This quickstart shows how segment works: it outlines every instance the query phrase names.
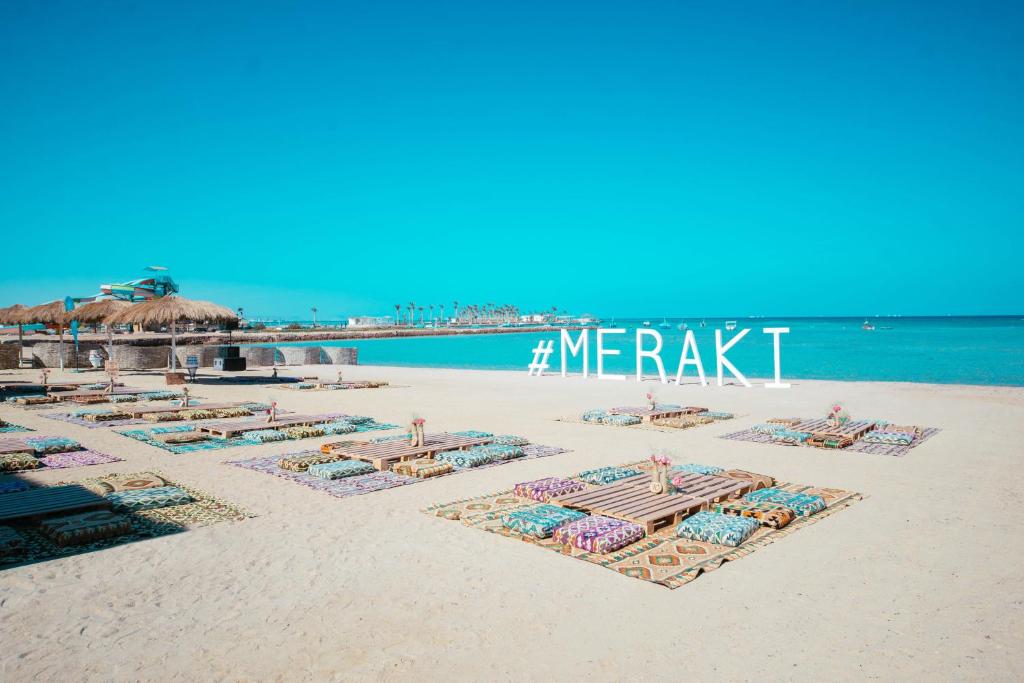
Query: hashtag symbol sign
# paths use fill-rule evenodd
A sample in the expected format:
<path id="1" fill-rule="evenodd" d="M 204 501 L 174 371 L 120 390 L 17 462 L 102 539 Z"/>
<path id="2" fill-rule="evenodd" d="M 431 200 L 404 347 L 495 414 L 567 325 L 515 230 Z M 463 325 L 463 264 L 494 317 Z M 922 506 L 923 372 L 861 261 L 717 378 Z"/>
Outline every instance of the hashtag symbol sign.
<path id="1" fill-rule="evenodd" d="M 533 359 L 528 368 L 528 375 L 534 376 L 541 376 L 545 370 L 549 367 L 548 360 L 554 349 L 554 340 L 545 341 L 540 339 L 536 348 L 532 349 Z"/>

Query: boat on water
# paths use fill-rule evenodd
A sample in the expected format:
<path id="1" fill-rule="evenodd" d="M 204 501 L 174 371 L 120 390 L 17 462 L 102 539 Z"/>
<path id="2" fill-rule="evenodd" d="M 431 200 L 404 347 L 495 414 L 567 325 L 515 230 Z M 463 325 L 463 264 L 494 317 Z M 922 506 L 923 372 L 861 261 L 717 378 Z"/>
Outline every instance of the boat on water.
<path id="1" fill-rule="evenodd" d="M 728 331 L 736 330 L 737 322 L 733 320 L 731 321 L 726 321 L 725 324 L 725 329 Z"/>
<path id="2" fill-rule="evenodd" d="M 665 329 L 670 329 L 672 324 L 668 323 L 667 318 L 663 318 L 663 322 L 659 325 L 660 328 Z"/>
<path id="3" fill-rule="evenodd" d="M 700 323 L 700 327 L 702 328 L 706 328 L 706 320 L 701 319 L 703 320 Z"/>
<path id="4" fill-rule="evenodd" d="M 642 325 L 645 327 L 649 328 L 651 325 L 650 321 L 643 321 Z"/>
<path id="5" fill-rule="evenodd" d="M 867 320 L 865 320 L 862 326 L 862 330 L 867 331 L 873 331 L 877 328 Z"/>

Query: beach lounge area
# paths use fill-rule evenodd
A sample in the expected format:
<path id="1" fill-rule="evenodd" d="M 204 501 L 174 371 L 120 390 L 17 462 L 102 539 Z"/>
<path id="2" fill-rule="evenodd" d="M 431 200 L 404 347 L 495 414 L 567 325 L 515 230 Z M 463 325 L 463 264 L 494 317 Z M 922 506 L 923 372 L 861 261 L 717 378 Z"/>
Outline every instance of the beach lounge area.
<path id="1" fill-rule="evenodd" d="M 671 403 L 655 402 L 652 397 L 646 405 L 613 407 L 608 409 L 588 409 L 577 418 L 567 418 L 563 421 L 579 421 L 587 424 L 620 427 L 634 427 L 640 429 L 665 430 L 679 430 L 692 428 L 734 418 L 732 413 L 710 410 L 704 407 L 682 405 Z"/>

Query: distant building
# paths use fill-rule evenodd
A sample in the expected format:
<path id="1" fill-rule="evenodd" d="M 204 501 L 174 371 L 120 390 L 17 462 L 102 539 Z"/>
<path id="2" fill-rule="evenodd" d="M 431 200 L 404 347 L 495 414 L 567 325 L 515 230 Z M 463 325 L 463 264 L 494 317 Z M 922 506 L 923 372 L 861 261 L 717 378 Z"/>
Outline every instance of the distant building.
<path id="1" fill-rule="evenodd" d="M 395 323 L 391 316 L 357 316 L 348 318 L 347 326 L 351 328 L 365 328 L 393 326 Z"/>
<path id="2" fill-rule="evenodd" d="M 520 315 L 520 322 L 525 323 L 544 323 L 547 318 L 546 314 L 538 313 L 534 313 L 530 314 Z"/>

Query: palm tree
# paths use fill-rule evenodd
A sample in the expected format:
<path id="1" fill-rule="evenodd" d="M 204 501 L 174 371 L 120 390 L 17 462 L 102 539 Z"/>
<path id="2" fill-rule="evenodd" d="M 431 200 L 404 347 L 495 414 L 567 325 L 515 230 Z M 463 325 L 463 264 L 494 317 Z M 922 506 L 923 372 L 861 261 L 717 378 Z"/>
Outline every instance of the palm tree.
<path id="1" fill-rule="evenodd" d="M 440 304 L 440 319 L 443 326 L 445 323 L 445 304 L 441 303 L 443 304 Z"/>
<path id="2" fill-rule="evenodd" d="M 453 300 L 453 318 L 457 323 L 458 321 L 458 317 L 459 303 L 456 299 L 454 302 Z"/>
<path id="3" fill-rule="evenodd" d="M 396 311 L 395 322 L 396 326 L 400 324 L 400 316 L 401 304 L 395 304 L 394 307 Z"/>
<path id="4" fill-rule="evenodd" d="M 434 318 L 434 305 L 430 303 L 429 307 L 430 317 L 431 322 L 433 322 Z"/>
<path id="5" fill-rule="evenodd" d="M 408 318 L 410 327 L 414 324 L 415 314 L 415 302 L 409 302 L 408 306 L 409 312 L 409 316 Z"/>
<path id="6" fill-rule="evenodd" d="M 424 308 L 423 306 L 419 306 L 418 308 L 420 316 L 420 325 L 424 324 Z"/>
<path id="7" fill-rule="evenodd" d="M 312 328 L 316 328 L 317 325 L 316 320 L 317 309 L 314 305 L 311 310 L 312 310 Z"/>

